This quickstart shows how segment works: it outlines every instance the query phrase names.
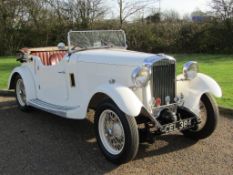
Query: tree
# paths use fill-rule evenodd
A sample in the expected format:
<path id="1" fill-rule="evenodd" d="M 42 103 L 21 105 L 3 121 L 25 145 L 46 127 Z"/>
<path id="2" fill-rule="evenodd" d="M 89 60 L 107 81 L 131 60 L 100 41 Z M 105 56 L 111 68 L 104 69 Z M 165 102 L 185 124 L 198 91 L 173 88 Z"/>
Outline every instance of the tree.
<path id="1" fill-rule="evenodd" d="M 14 0 L 10 1 L 6 0 L 1 0 L 0 3 L 0 43 L 2 43 L 2 45 L 0 48 L 0 54 L 9 53 L 10 53 L 16 49 L 19 45 L 21 41 L 22 40 L 18 40 L 18 42 L 15 42 L 15 40 L 18 36 L 18 33 L 14 32 L 14 30 L 19 30 L 21 29 L 24 22 L 25 12 L 24 6 L 22 1 Z"/>
<path id="2" fill-rule="evenodd" d="M 49 0 L 49 2 L 52 7 L 59 18 L 59 21 L 65 20 L 82 27 L 83 28 L 88 28 L 89 26 L 91 29 L 95 20 L 102 19 L 107 11 L 103 3 L 105 1 L 101 0 Z"/>
<path id="3" fill-rule="evenodd" d="M 225 21 L 226 21 L 233 18 L 233 0 L 212 0 L 211 6 L 213 10 L 213 11 L 217 17 Z"/>
<path id="4" fill-rule="evenodd" d="M 152 14 L 147 17 L 146 18 L 146 22 L 147 20 L 150 24 L 150 22 L 153 23 L 159 23 L 161 20 L 161 15 L 158 11 L 157 13 Z"/>
<path id="5" fill-rule="evenodd" d="M 170 10 L 163 12 L 162 15 L 163 20 L 169 22 L 176 22 L 180 20 L 180 16 L 178 12 L 174 10 Z"/>
<path id="6" fill-rule="evenodd" d="M 117 0 L 117 2 L 119 9 L 119 16 L 120 28 L 122 28 L 124 22 L 130 17 L 138 12 L 143 10 L 144 9 L 148 6 L 153 4 L 159 0 L 140 0 L 136 1 L 126 0 Z"/>
<path id="7" fill-rule="evenodd" d="M 220 44 L 226 47 L 223 47 L 224 50 L 228 51 L 232 50 L 233 46 L 232 37 L 233 39 L 233 0 L 212 0 L 212 5 L 211 3 L 212 10 L 215 15 L 217 18 L 218 19 L 216 24 L 213 25 L 215 25 L 214 29 L 216 30 L 215 35 L 216 35 L 220 36 L 218 37 L 220 41 L 225 41 Z"/>

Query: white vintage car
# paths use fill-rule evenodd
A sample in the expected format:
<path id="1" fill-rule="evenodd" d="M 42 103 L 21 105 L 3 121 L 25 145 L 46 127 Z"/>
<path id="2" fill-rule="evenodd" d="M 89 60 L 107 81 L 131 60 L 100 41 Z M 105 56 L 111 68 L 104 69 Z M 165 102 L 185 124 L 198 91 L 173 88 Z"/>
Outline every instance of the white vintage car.
<path id="1" fill-rule="evenodd" d="M 180 131 L 186 136 L 196 140 L 205 138 L 211 135 L 216 127 L 219 115 L 217 106 L 212 96 L 221 97 L 222 93 L 221 89 L 217 83 L 210 77 L 198 72 L 198 63 L 192 61 L 184 64 L 183 70 L 183 74 L 176 76 L 176 61 L 173 57 L 163 54 L 149 54 L 126 50 L 127 47 L 125 33 L 121 30 L 109 31 L 72 31 L 68 33 L 68 47 L 61 43 L 57 47 L 43 48 L 21 49 L 18 55 L 18 60 L 23 64 L 14 69 L 11 74 L 9 80 L 9 89 L 15 89 L 16 97 L 20 110 L 27 111 L 32 107 L 40 109 L 56 115 L 70 119 L 85 119 L 89 110 L 95 110 L 94 123 L 97 141 L 101 151 L 107 159 L 115 163 L 124 163 L 132 159 L 136 156 L 140 142 L 153 142 L 156 135 L 166 134 L 175 131 Z"/>

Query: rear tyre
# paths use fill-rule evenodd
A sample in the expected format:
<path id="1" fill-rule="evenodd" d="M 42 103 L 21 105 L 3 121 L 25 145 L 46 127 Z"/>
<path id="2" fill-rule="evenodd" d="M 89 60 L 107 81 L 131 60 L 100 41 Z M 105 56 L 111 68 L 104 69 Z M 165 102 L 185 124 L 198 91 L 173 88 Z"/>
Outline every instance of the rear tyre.
<path id="1" fill-rule="evenodd" d="M 21 76 L 19 74 L 16 78 L 15 83 L 15 93 L 16 99 L 19 109 L 26 112 L 27 111 L 29 111 L 29 106 L 27 106 L 26 97 L 26 92 L 23 80 Z"/>
<path id="2" fill-rule="evenodd" d="M 98 144 L 103 154 L 107 159 L 116 164 L 120 164 L 125 163 L 133 159 L 136 155 L 138 151 L 139 143 L 139 136 L 137 124 L 135 118 L 128 116 L 121 111 L 112 101 L 107 100 L 98 107 L 96 111 L 94 124 L 95 126 L 95 131 Z"/>
<path id="3" fill-rule="evenodd" d="M 188 130 L 182 131 L 185 136 L 195 140 L 204 139 L 210 136 L 215 130 L 217 126 L 219 115 L 219 113 L 217 105 L 215 101 L 211 95 L 207 93 L 202 95 L 199 106 L 200 106 L 200 114 L 199 116 L 201 120 L 201 123 L 199 124 L 194 128 Z"/>

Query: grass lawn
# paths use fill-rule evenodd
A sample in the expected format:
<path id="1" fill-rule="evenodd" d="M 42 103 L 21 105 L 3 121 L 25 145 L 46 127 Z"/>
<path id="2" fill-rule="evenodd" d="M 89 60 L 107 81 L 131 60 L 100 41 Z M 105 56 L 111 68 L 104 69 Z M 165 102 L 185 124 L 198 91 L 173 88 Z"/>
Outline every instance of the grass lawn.
<path id="1" fill-rule="evenodd" d="M 187 55 L 189 54 L 184 55 L 178 54 L 179 55 L 174 55 L 176 58 L 178 62 L 178 66 L 177 68 L 180 74 L 182 72 L 182 68 L 184 63 L 189 60 L 196 61 L 198 61 L 199 65 L 200 72 L 208 75 L 213 78 L 218 82 L 222 89 L 223 93 L 223 98 L 217 99 L 218 104 L 221 106 L 233 108 L 233 55 L 215 55 L 199 54 L 195 54 Z"/>
<path id="2" fill-rule="evenodd" d="M 5 89 L 7 88 L 8 78 L 10 74 L 14 67 L 17 67 L 15 66 L 20 65 L 19 62 L 16 61 L 16 57 L 0 57 L 0 89 Z"/>
<path id="3" fill-rule="evenodd" d="M 172 55 L 177 59 L 178 63 L 177 69 L 178 73 L 182 73 L 182 67 L 185 62 L 189 60 L 198 61 L 199 63 L 200 72 L 204 73 L 214 78 L 220 85 L 223 91 L 223 98 L 219 99 L 217 99 L 218 104 L 225 107 L 229 107 L 233 108 L 233 55 L 218 55 L 196 54 L 174 54 L 176 55 Z M 12 69 L 19 64 L 14 57 L 0 57 L 0 89 L 6 89 L 7 87 L 7 83 L 9 75 Z"/>

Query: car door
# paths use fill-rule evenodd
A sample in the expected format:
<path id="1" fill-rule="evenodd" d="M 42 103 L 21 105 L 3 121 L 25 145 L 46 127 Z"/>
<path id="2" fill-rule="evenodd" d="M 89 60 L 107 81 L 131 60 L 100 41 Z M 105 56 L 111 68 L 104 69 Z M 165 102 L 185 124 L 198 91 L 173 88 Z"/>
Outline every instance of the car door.
<path id="1" fill-rule="evenodd" d="M 43 66 L 39 67 L 37 71 L 38 81 L 38 98 L 43 101 L 53 104 L 58 105 L 64 105 L 64 102 L 68 101 L 68 94 L 67 79 L 65 61 L 61 61 L 61 62 L 55 65 L 47 66 Z"/>

